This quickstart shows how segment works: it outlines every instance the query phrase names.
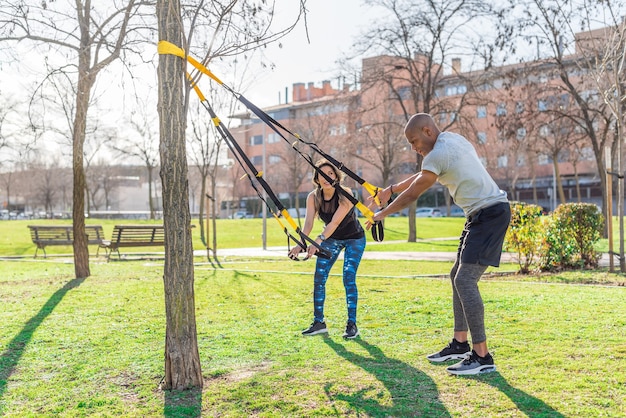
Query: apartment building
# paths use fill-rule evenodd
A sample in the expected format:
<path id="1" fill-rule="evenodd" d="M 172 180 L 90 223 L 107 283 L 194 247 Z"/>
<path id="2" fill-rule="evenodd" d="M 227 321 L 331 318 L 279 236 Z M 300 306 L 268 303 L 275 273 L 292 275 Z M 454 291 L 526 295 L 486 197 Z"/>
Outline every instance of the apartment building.
<path id="1" fill-rule="evenodd" d="M 449 71 L 437 78 L 429 111 L 443 129 L 461 133 L 474 144 L 483 163 L 502 189 L 507 191 L 510 199 L 535 203 L 550 211 L 562 201 L 584 201 L 602 205 L 603 180 L 599 173 L 597 156 L 582 123 L 571 121 L 581 117 L 573 96 L 563 84 L 563 71 L 567 72 L 568 80 L 577 85 L 577 91 L 589 105 L 597 105 L 596 116 L 591 122 L 594 133 L 607 135 L 608 129 L 597 85 L 590 84 L 587 73 L 594 70 L 585 63 L 583 51 L 594 37 L 606 35 L 600 30 L 576 35 L 576 52 L 562 59 L 562 67 L 548 60 L 463 72 L 461 59 L 453 59 Z M 424 111 L 423 105 L 416 97 L 413 71 L 442 73 L 439 65 L 427 66 L 425 57 L 415 56 L 409 64 L 403 57 L 378 56 L 363 59 L 360 85 L 333 85 L 325 80 L 321 85 L 298 83 L 293 85 L 291 101 L 264 109 L 272 117 L 307 141 L 311 141 L 372 184 L 383 186 L 400 181 L 418 170 L 420 159 L 408 148 L 403 135 L 403 127 L 408 117 L 416 111 Z M 248 112 L 233 116 L 241 122 L 232 132 L 252 161 L 287 207 L 303 206 L 302 199 L 311 188 L 311 167 L 292 147 L 296 147 L 314 162 L 318 156 L 306 144 L 291 137 L 283 138 Z M 242 207 L 258 200 L 255 191 L 247 184 L 232 188 L 231 201 Z M 447 198 L 444 189 L 434 189 L 428 205 L 443 206 Z M 365 192 L 354 181 L 347 181 L 357 195 Z M 234 165 L 235 177 L 242 175 L 241 169 Z"/>

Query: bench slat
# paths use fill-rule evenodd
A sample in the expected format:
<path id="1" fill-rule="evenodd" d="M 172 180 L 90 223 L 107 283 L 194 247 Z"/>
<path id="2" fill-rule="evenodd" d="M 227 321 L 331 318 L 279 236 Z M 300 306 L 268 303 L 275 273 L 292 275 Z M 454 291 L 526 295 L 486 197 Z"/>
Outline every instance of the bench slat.
<path id="1" fill-rule="evenodd" d="M 118 252 L 118 257 L 122 258 L 118 248 L 129 247 L 158 246 L 164 246 L 164 225 L 115 225 L 112 234 L 111 240 L 104 245 L 108 252 L 108 257 L 114 251 Z"/>
<path id="2" fill-rule="evenodd" d="M 35 258 L 39 249 L 44 250 L 44 256 L 46 256 L 45 247 L 53 245 L 73 245 L 73 225 L 28 225 L 33 243 L 37 245 Z M 87 235 L 87 239 L 88 245 L 97 245 L 101 246 L 104 240 L 104 234 L 102 226 L 98 225 L 85 225 L 85 231 Z"/>

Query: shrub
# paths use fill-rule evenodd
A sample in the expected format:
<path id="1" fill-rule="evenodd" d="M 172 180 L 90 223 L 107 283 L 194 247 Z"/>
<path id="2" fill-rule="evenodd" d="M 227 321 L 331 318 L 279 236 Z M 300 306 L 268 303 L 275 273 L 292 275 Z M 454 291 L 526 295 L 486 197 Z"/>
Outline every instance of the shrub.
<path id="1" fill-rule="evenodd" d="M 528 274 L 532 269 L 531 268 L 541 254 L 542 243 L 544 242 L 542 234 L 542 208 L 536 205 L 523 202 L 511 202 L 511 222 L 505 237 L 504 247 L 506 251 L 512 251 L 518 253 L 518 261 L 520 268 L 520 273 Z"/>
<path id="2" fill-rule="evenodd" d="M 545 222 L 545 235 L 544 239 L 545 249 L 541 262 L 542 270 L 552 271 L 573 268 L 596 268 L 601 255 L 595 251 L 594 246 L 601 237 L 604 221 L 602 214 L 596 205 L 583 203 L 566 203 L 558 206 L 552 214 Z"/>

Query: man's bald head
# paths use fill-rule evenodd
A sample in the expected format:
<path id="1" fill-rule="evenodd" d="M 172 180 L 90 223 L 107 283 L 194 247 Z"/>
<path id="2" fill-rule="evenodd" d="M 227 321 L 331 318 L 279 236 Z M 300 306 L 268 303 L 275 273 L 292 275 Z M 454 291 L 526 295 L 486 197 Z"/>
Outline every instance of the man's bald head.
<path id="1" fill-rule="evenodd" d="M 425 127 L 429 127 L 431 130 L 436 131 L 438 136 L 439 131 L 434 121 L 430 115 L 425 113 L 417 113 L 412 116 L 409 120 L 405 127 L 405 134 L 410 131 L 419 130 Z"/>
<path id="2" fill-rule="evenodd" d="M 412 116 L 406 124 L 404 132 L 407 140 L 415 151 L 423 156 L 427 155 L 433 148 L 438 136 L 441 132 L 430 115 L 425 113 L 419 113 Z"/>

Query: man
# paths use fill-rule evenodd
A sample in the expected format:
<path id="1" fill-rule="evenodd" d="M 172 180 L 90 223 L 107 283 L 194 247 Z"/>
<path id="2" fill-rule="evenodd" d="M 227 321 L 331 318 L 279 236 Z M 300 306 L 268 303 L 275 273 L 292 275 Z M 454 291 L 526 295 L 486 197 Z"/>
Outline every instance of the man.
<path id="1" fill-rule="evenodd" d="M 430 115 L 420 113 L 412 116 L 406 125 L 404 133 L 413 150 L 423 156 L 422 170 L 409 178 L 382 190 L 379 195 L 381 202 L 388 202 L 393 193 L 400 193 L 394 201 L 374 215 L 374 221 L 381 221 L 387 216 L 403 209 L 438 181 L 448 189 L 455 203 L 463 209 L 466 216 L 466 223 L 461 235 L 455 263 L 450 273 L 453 292 L 454 334 L 453 339 L 443 350 L 426 357 L 433 362 L 441 362 L 458 359 L 462 361 L 447 368 L 449 373 L 457 375 L 471 375 L 495 371 L 496 367 L 487 346 L 484 322 L 484 307 L 478 287 L 478 281 L 488 266 L 499 266 L 504 237 L 510 221 L 510 207 L 505 192 L 499 189 L 480 161 L 473 146 L 462 136 L 451 132 L 441 132 Z M 473 348 L 469 350 L 468 331 L 471 335 Z"/>

